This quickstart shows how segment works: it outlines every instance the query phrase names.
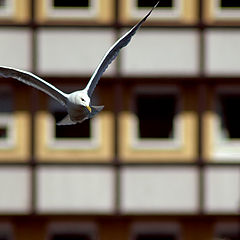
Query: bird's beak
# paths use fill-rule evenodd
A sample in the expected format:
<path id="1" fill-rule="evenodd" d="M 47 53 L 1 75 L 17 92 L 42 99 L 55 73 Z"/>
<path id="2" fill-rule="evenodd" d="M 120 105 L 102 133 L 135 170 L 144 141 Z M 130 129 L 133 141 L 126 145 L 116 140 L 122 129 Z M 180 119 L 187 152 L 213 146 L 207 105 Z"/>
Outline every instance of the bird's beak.
<path id="1" fill-rule="evenodd" d="M 89 110 L 90 114 L 92 110 L 90 106 L 86 106 L 86 108 Z"/>

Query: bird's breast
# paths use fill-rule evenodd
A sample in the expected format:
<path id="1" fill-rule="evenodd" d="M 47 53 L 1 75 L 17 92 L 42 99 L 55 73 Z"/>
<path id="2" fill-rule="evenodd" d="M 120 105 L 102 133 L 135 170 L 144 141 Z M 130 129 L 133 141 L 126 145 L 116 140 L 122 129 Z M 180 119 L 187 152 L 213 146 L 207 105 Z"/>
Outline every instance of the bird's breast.
<path id="1" fill-rule="evenodd" d="M 80 121 L 84 118 L 88 117 L 89 115 L 89 111 L 83 106 L 79 104 L 76 104 L 69 102 L 68 107 L 68 112 L 70 116 L 70 118 L 74 121 Z"/>

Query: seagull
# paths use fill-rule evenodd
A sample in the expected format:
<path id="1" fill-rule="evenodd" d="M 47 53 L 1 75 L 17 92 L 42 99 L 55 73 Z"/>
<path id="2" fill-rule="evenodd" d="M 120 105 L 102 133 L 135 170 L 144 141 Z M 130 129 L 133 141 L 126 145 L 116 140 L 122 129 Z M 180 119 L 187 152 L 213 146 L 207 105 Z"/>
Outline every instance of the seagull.
<path id="1" fill-rule="evenodd" d="M 107 68 L 110 63 L 116 58 L 120 51 L 123 47 L 127 46 L 133 36 L 147 18 L 158 4 L 159 0 L 156 4 L 141 21 L 140 21 L 118 40 L 114 43 L 112 47 L 108 50 L 95 70 L 85 88 L 81 90 L 75 91 L 69 94 L 63 92 L 51 84 L 37 76 L 32 73 L 14 68 L 2 66 L 0 66 L 0 76 L 7 78 L 13 78 L 33 87 L 45 93 L 56 100 L 66 108 L 68 113 L 57 125 L 70 125 L 83 122 L 84 120 L 89 119 L 93 117 L 102 110 L 104 106 L 91 106 L 91 97 L 96 86 L 99 80 L 104 72 Z"/>

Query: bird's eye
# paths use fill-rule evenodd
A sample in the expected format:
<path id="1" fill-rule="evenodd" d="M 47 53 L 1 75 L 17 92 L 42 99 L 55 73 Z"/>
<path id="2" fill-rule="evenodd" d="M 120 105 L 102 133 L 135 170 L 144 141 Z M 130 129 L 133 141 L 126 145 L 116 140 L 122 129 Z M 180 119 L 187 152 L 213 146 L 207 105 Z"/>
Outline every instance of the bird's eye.
<path id="1" fill-rule="evenodd" d="M 82 102 L 83 100 L 84 102 L 86 101 L 82 98 L 80 98 Z"/>

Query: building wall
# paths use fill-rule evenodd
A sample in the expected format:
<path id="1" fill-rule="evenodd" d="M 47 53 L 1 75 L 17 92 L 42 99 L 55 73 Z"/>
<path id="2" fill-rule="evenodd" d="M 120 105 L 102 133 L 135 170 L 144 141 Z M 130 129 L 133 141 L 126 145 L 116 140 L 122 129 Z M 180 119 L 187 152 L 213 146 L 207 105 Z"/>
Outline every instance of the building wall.
<path id="1" fill-rule="evenodd" d="M 93 104 L 105 105 L 104 110 L 92 120 L 70 127 L 57 127 L 56 123 L 67 113 L 59 104 L 41 92 L 10 79 L 0 78 L 0 238 L 5 239 L 104 239 L 168 240 L 215 239 L 240 239 L 239 215 L 240 207 L 240 133 L 238 125 L 240 118 L 237 110 L 240 104 L 239 64 L 240 48 L 240 11 L 238 2 L 219 0 L 162 0 L 129 44 L 109 67 L 99 82 L 93 96 Z M 70 92 L 84 87 L 103 55 L 116 40 L 147 13 L 155 1 L 129 0 L 53 1 L 43 0 L 0 0 L 0 65 L 14 67 L 32 72 L 65 91 Z"/>

